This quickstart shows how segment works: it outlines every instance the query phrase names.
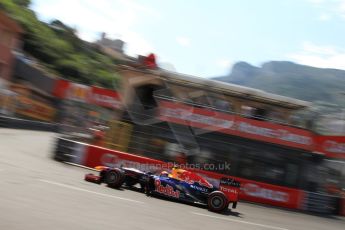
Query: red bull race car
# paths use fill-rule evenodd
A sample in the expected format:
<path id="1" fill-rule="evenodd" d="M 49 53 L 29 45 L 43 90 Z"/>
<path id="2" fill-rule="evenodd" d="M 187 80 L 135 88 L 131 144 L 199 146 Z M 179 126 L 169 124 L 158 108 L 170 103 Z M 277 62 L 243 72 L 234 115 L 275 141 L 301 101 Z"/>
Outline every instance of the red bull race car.
<path id="1" fill-rule="evenodd" d="M 85 174 L 85 180 L 99 184 L 104 183 L 113 188 L 119 188 L 124 185 L 130 187 L 137 185 L 140 185 L 140 189 L 149 196 L 160 196 L 184 202 L 203 204 L 207 206 L 210 211 L 221 212 L 228 209 L 229 204 L 232 204 L 232 208 L 235 209 L 237 205 L 240 186 L 240 183 L 232 178 L 221 178 L 219 185 L 217 187 L 210 183 L 204 178 L 193 172 L 175 167 L 169 172 L 163 171 L 158 175 L 141 171 L 133 168 L 127 168 L 123 167 L 119 168 L 113 168 L 102 166 L 95 167 L 100 171 L 99 175 L 89 174 Z"/>

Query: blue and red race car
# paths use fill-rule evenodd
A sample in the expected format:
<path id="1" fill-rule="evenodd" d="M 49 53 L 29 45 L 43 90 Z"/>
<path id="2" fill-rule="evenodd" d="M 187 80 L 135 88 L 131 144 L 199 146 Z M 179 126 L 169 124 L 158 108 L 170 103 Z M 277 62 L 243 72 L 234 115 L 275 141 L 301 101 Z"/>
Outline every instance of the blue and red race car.
<path id="1" fill-rule="evenodd" d="M 124 185 L 130 187 L 139 184 L 142 191 L 149 195 L 156 195 L 170 198 L 176 200 L 191 203 L 197 203 L 206 205 L 210 211 L 221 212 L 227 209 L 230 203 L 232 203 L 232 208 L 236 208 L 238 200 L 239 191 L 240 187 L 240 183 L 231 178 L 225 178 L 220 179 L 219 187 L 214 186 L 205 179 L 197 174 L 187 170 L 181 169 L 176 167 L 172 168 L 171 172 L 163 171 L 158 175 L 152 173 L 148 173 L 132 168 L 113 168 L 102 166 L 95 167 L 100 171 L 99 175 L 89 174 L 85 174 L 85 180 L 90 182 L 99 183 L 97 184 L 106 183 L 109 187 L 118 188 Z"/>

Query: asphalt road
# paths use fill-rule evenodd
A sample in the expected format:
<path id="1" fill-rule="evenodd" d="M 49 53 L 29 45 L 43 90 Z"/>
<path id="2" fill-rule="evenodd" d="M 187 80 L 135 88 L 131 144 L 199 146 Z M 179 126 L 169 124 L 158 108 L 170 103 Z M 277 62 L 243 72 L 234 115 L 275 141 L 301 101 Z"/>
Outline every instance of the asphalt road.
<path id="1" fill-rule="evenodd" d="M 192 206 L 145 196 L 144 194 L 128 190 L 114 190 L 102 185 L 97 185 L 83 181 L 83 177 L 89 170 L 53 161 L 51 157 L 55 133 L 4 129 L 0 129 L 0 230 L 25 229 L 25 230 L 50 229 L 96 230 L 103 229 L 165 229 L 169 230 L 186 229 L 206 229 L 219 230 L 223 229 L 250 230 L 268 229 L 277 230 L 303 230 L 307 229 L 320 230 L 345 229 L 345 219 L 337 217 L 321 217 L 247 203 L 239 203 L 237 209 L 221 214 L 212 213 L 200 207 Z"/>

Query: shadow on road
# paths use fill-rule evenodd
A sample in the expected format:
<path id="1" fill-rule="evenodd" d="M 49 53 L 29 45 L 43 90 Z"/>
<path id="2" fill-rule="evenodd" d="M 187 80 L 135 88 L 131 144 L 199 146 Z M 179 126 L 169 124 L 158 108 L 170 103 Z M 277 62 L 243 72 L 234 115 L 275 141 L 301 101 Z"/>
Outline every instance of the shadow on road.
<path id="1" fill-rule="evenodd" d="M 230 209 L 225 210 L 224 212 L 220 213 L 218 213 L 219 215 L 232 216 L 236 217 L 243 218 L 243 214 L 232 210 Z"/>

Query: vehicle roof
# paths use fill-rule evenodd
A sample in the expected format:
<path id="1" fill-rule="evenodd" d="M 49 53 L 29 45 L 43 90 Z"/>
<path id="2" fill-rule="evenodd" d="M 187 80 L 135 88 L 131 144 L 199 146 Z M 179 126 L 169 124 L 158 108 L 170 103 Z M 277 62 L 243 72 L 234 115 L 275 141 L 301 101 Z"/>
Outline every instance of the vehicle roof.
<path id="1" fill-rule="evenodd" d="M 225 94 L 244 98 L 248 100 L 255 100 L 267 103 L 275 104 L 284 107 L 294 108 L 296 109 L 303 108 L 311 106 L 312 103 L 305 101 L 289 97 L 279 95 L 267 92 L 262 90 L 229 83 L 219 81 L 207 78 L 203 78 L 185 74 L 170 71 L 161 69 L 154 70 L 140 69 L 125 65 L 121 65 L 121 69 L 139 72 L 141 73 L 154 75 L 169 82 L 203 89 L 207 88 L 207 90 Z"/>
<path id="2" fill-rule="evenodd" d="M 311 103 L 309 102 L 293 98 L 279 95 L 271 93 L 261 90 L 234 84 L 219 81 L 215 80 L 202 78 L 184 74 L 170 72 L 166 76 L 167 80 L 178 82 L 189 85 L 197 85 L 201 86 L 206 87 L 211 90 L 215 90 L 215 91 L 233 95 L 236 96 L 242 96 L 248 99 L 258 100 L 268 102 L 268 103 L 283 104 L 283 106 L 296 107 L 301 108 L 311 106 Z"/>

